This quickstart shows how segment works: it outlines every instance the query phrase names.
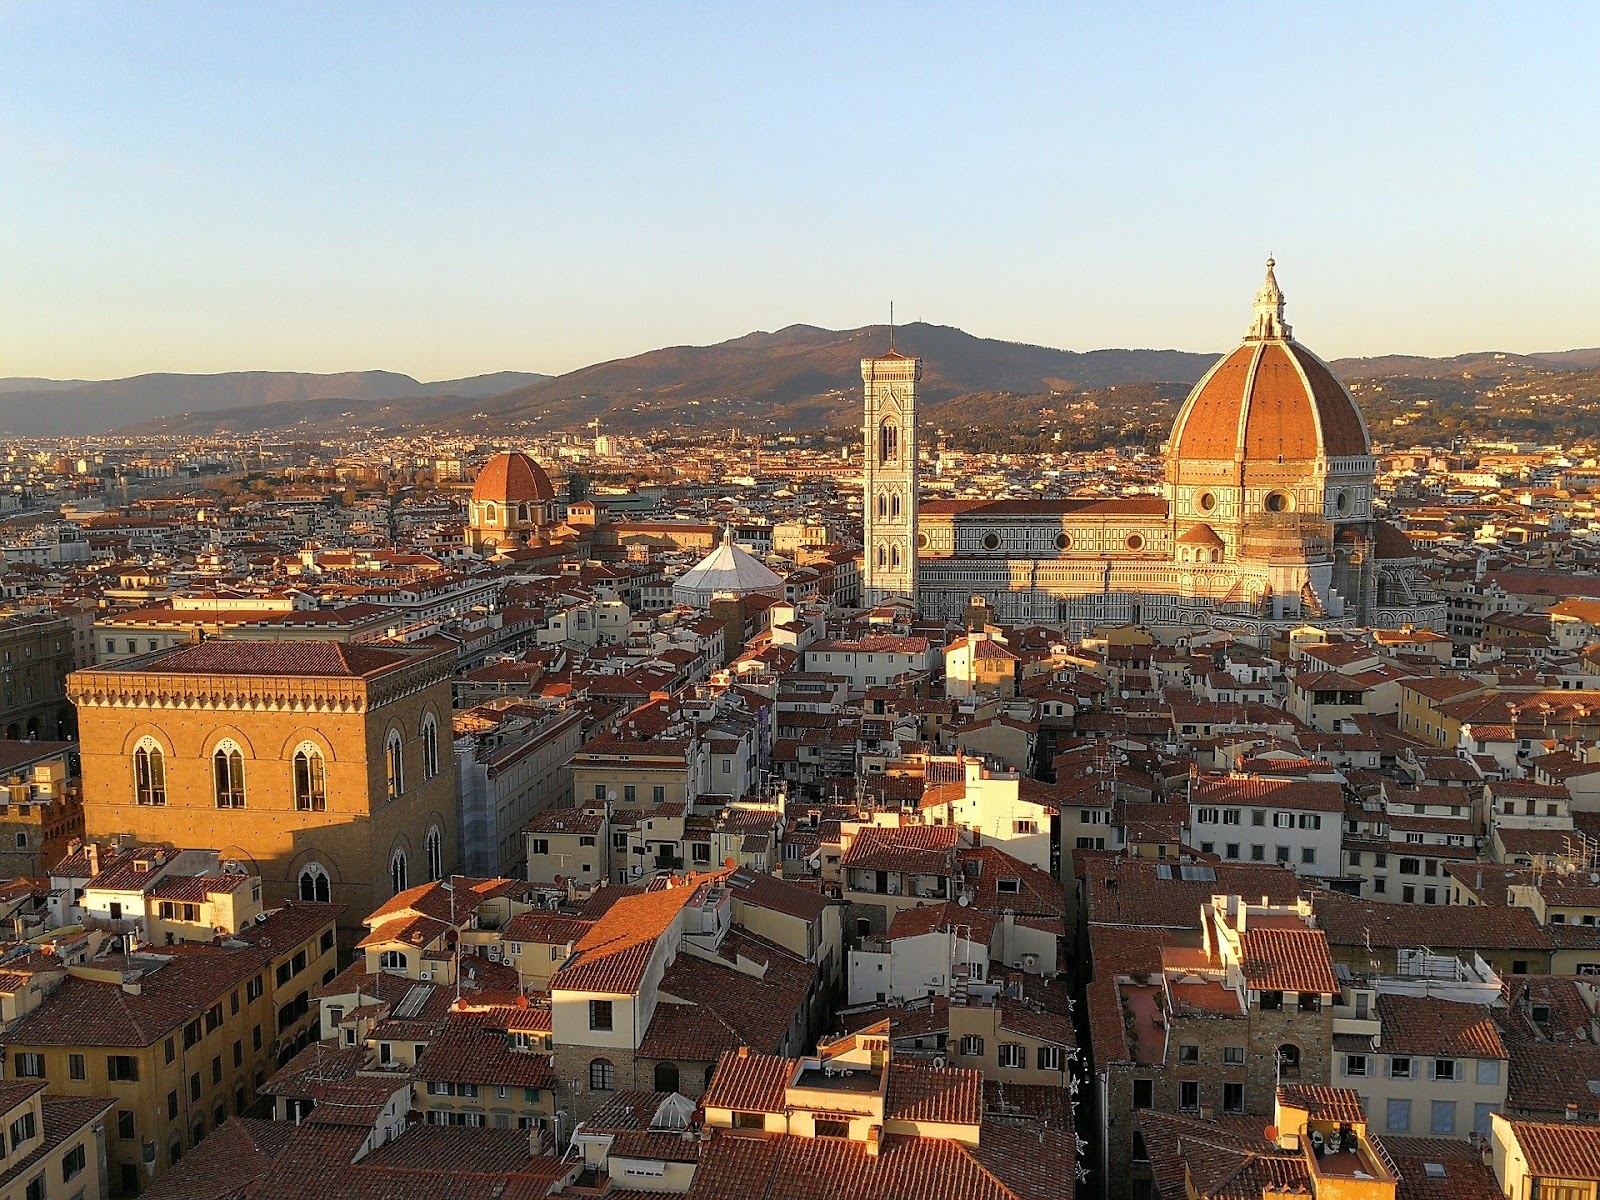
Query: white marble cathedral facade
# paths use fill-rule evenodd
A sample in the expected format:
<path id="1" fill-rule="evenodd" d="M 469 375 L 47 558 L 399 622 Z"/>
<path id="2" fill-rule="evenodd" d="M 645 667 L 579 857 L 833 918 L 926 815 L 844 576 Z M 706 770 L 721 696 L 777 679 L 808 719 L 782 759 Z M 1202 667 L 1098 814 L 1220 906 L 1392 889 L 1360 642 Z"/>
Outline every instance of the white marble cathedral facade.
<path id="1" fill-rule="evenodd" d="M 1166 452 L 1164 495 L 1101 499 L 919 502 L 916 474 L 916 390 L 922 363 L 897 353 L 865 360 L 864 593 L 869 604 L 903 597 L 931 617 L 958 618 L 979 595 L 1008 623 L 1062 625 L 1079 634 L 1101 625 L 1132 622 L 1155 628 L 1223 627 L 1256 634 L 1285 623 L 1444 628 L 1444 604 L 1421 573 L 1418 556 L 1402 533 L 1373 514 L 1375 464 L 1366 427 L 1349 393 L 1320 359 L 1293 338 L 1270 259 L 1251 325 L 1240 346 L 1220 359 L 1194 387 L 1179 413 Z"/>

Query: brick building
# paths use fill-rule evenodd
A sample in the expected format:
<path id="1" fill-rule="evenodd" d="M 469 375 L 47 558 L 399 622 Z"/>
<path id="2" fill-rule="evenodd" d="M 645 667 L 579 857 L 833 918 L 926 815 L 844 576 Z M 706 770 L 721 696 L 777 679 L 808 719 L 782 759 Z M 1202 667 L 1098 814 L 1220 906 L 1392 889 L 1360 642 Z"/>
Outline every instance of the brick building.
<path id="1" fill-rule="evenodd" d="M 344 903 L 352 923 L 410 884 L 442 877 L 457 866 L 456 777 L 450 755 L 452 652 L 408 652 L 397 648 L 318 642 L 213 641 L 72 674 L 69 691 L 80 712 L 87 836 L 214 848 L 263 880 L 268 907 L 292 898 Z M 346 946 L 359 935 L 353 923 L 342 930 Z"/>

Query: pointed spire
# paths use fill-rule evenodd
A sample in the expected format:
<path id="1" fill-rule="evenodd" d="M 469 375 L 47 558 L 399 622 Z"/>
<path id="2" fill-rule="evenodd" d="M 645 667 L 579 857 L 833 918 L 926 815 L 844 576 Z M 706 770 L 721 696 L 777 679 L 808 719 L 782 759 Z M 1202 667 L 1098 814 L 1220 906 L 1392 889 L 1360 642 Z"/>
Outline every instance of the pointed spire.
<path id="1" fill-rule="evenodd" d="M 1255 299 L 1255 316 L 1247 337 L 1254 339 L 1289 339 L 1293 336 L 1291 328 L 1284 319 L 1285 298 L 1275 278 L 1275 260 L 1270 256 L 1267 261 L 1265 280 Z"/>

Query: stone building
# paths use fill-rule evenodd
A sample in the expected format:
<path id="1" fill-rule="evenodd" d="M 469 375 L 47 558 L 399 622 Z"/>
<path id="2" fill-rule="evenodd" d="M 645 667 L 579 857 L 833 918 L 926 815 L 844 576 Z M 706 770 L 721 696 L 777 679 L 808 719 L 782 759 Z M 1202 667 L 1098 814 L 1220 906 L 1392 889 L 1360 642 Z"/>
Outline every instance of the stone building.
<path id="1" fill-rule="evenodd" d="M 863 359 L 866 410 L 865 593 L 869 603 L 898 595 L 914 597 L 924 616 L 958 619 L 977 595 L 1007 623 L 1064 625 L 1081 632 L 1106 624 L 1131 623 L 1175 629 L 1219 627 L 1254 636 L 1309 619 L 1332 624 L 1444 626 L 1446 605 L 1422 577 L 1417 553 L 1403 534 L 1376 516 L 1373 505 L 1376 465 L 1365 424 L 1351 396 L 1325 363 L 1294 338 L 1285 314 L 1271 259 L 1246 337 L 1199 381 L 1180 410 L 1167 446 L 1163 495 L 992 501 L 960 499 L 917 503 L 914 358 Z M 915 545 L 914 572 L 900 547 Z"/>
<path id="2" fill-rule="evenodd" d="M 1312 926 L 1309 903 L 1250 905 L 1237 896 L 1215 895 L 1202 911 L 1201 946 L 1160 945 L 1153 953 L 1159 964 L 1113 970 L 1089 985 L 1088 999 L 1103 1142 L 1101 1149 L 1112 1198 L 1150 1194 L 1147 1162 L 1136 1136 L 1138 1114 L 1146 1112 L 1271 1118 L 1279 1084 L 1327 1086 L 1330 1081 L 1335 1002 L 1341 995 L 1324 934 Z M 1097 975 L 1102 971 L 1097 941 Z"/>
<path id="3" fill-rule="evenodd" d="M 0 731 L 6 739 L 69 739 L 76 730 L 74 710 L 67 701 L 65 686 L 74 661 L 74 632 L 72 620 L 50 616 L 17 615 L 0 620 Z"/>
<path id="4" fill-rule="evenodd" d="M 916 604 L 918 575 L 917 561 L 919 497 L 916 386 L 922 375 L 922 360 L 899 354 L 891 345 L 887 354 L 860 362 L 865 389 L 864 446 L 864 599 L 870 606 L 897 599 Z"/>
<path id="5" fill-rule="evenodd" d="M 106 1117 L 100 1147 L 115 1192 L 134 1195 L 229 1120 L 246 1112 L 270 1073 L 292 1048 L 306 1043 L 315 1024 L 307 996 L 334 972 L 336 905 L 298 904 L 280 909 L 222 945 L 165 946 L 135 954 L 105 956 L 84 962 L 47 955 L 33 973 L 40 985 L 34 1006 L 7 1029 L 8 1077 L 47 1087 L 50 1096 L 115 1105 L 115 1115 Z"/>
<path id="6" fill-rule="evenodd" d="M 72 674 L 68 690 L 80 713 L 85 822 L 88 836 L 211 848 L 263 880 L 268 907 L 293 899 L 342 902 L 353 922 L 413 883 L 441 877 L 457 868 L 456 775 L 450 755 L 452 653 L 318 642 L 280 643 L 216 641 Z M 341 928 L 341 942 L 348 946 L 358 926 Z"/>
<path id="7" fill-rule="evenodd" d="M 468 544 L 473 553 L 487 554 L 524 547 L 540 537 L 554 524 L 556 500 L 555 489 L 544 469 L 528 455 L 519 452 L 500 453 L 486 463 L 477 476 L 469 505 Z"/>

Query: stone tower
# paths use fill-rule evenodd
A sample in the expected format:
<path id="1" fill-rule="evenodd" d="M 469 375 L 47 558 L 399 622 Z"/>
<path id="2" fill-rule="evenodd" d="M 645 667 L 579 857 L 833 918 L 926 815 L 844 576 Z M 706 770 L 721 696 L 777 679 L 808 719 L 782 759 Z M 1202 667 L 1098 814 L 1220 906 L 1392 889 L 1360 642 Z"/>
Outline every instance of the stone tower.
<path id="1" fill-rule="evenodd" d="M 897 353 L 892 344 L 884 356 L 862 359 L 861 368 L 865 389 L 863 485 L 864 602 L 869 606 L 901 598 L 915 606 L 917 598 L 918 447 L 916 417 L 916 386 L 921 377 L 922 360 Z"/>

